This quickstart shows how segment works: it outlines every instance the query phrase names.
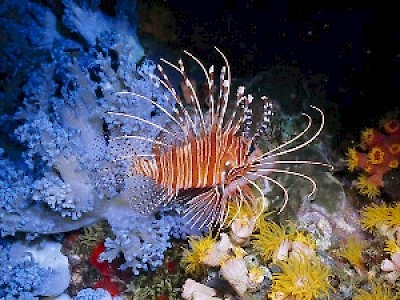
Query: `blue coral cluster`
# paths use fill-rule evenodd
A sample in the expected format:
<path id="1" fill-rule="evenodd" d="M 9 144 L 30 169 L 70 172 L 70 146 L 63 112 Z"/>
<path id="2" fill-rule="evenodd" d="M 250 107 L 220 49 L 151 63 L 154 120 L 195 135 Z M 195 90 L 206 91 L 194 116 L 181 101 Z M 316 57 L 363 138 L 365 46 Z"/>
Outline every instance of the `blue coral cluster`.
<path id="1" fill-rule="evenodd" d="M 110 294 L 106 290 L 99 288 L 97 289 L 87 288 L 79 291 L 79 292 L 74 299 L 75 300 L 111 300 L 112 298 Z"/>
<path id="2" fill-rule="evenodd" d="M 135 119 L 106 114 L 110 111 L 131 114 L 164 126 L 168 120 L 164 113 L 151 103 L 140 98 L 116 93 L 122 91 L 133 91 L 151 99 L 171 110 L 169 95 L 160 90 L 150 78 L 155 69 L 155 64 L 146 58 L 142 47 L 136 35 L 135 1 L 120 0 L 116 2 L 113 15 L 107 14 L 101 9 L 100 1 L 66 0 L 55 3 L 51 1 L 21 1 L 11 0 L 0 3 L 0 22 L 3 46 L 0 55 L 1 74 L 5 74 L 0 92 L 1 113 L 0 126 L 0 231 L 2 238 L 22 234 L 35 236 L 64 233 L 104 220 L 109 221 L 115 237 L 107 239 L 103 259 L 112 260 L 122 252 L 126 261 L 123 267 L 131 267 L 136 274 L 141 270 L 153 269 L 160 265 L 166 248 L 170 247 L 170 234 L 179 235 L 180 217 L 165 213 L 159 217 L 139 215 L 135 208 L 135 201 L 151 201 L 151 186 L 144 186 L 129 173 L 129 162 L 121 158 L 137 153 L 150 152 L 151 144 L 145 141 L 114 139 L 121 136 L 139 134 L 151 139 L 158 136 L 160 129 Z M 46 272 L 30 262 L 14 263 L 11 268 L 3 268 L 0 285 L 6 293 L 27 292 L 34 296 L 35 284 L 27 285 L 22 282 L 25 275 L 40 283 Z M 18 281 L 4 288 L 4 279 L 15 275 Z M 1 250 L 0 265 L 8 264 L 10 260 Z"/>
<path id="3" fill-rule="evenodd" d="M 41 267 L 32 257 L 28 252 L 21 257 L 12 257 L 9 245 L 5 246 L 0 245 L 0 299 L 39 299 L 38 295 L 41 295 L 42 286 L 53 274 L 53 269 Z"/>

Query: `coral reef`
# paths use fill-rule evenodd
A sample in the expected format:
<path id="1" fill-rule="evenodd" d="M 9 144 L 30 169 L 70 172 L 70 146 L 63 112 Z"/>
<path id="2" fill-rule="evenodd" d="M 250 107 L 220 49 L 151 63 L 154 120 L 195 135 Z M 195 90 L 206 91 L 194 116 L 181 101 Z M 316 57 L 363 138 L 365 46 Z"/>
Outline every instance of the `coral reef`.
<path id="1" fill-rule="evenodd" d="M 246 204 L 230 203 L 225 226 L 216 231 L 192 229 L 181 215 L 182 207 L 177 203 L 147 215 L 138 213 L 141 203 L 155 203 L 160 191 L 149 179 L 133 175 L 128 160 L 122 159 L 136 154 L 147 155 L 153 147 L 150 140 L 160 136 L 160 128 L 172 128 L 160 106 L 173 113 L 174 101 L 158 87 L 153 78 L 157 66 L 146 57 L 143 48 L 136 35 L 136 1 L 121 0 L 111 1 L 112 13 L 106 11 L 103 1 L 72 0 L 54 1 L 22 1 L 11 0 L 0 3 L 0 25 L 1 29 L 0 70 L 3 82 L 0 86 L 0 299 L 35 299 L 62 295 L 69 299 L 181 299 L 294 299 L 394 299 L 398 296 L 400 272 L 400 204 L 379 199 L 358 211 L 336 177 L 315 165 L 305 164 L 287 166 L 277 180 L 290 191 L 290 199 L 285 211 L 276 216 L 273 210 L 282 205 L 282 188 L 264 180 L 261 185 L 263 204 L 269 211 L 257 219 Z M 347 151 L 348 168 L 361 174 L 357 185 L 359 193 L 374 198 L 386 182 L 391 181 L 395 195 L 398 180 L 384 177 L 398 168 L 400 149 L 400 122 L 394 117 L 382 121 L 383 132 L 377 129 L 364 130 L 361 145 Z M 283 99 L 280 107 L 294 115 L 284 116 L 282 126 L 274 126 L 271 136 L 279 130 L 279 137 L 261 141 L 271 148 L 303 131 L 305 120 L 293 114 L 305 104 L 315 103 L 307 85 L 307 78 L 296 68 L 279 66 L 254 79 L 250 86 L 256 91 L 261 83 L 270 95 Z M 326 148 L 329 135 L 321 134 L 321 141 L 287 155 L 289 161 L 331 161 L 331 149 Z M 152 10 L 146 3 L 142 11 L 150 14 L 141 27 L 161 40 L 174 41 L 176 36 L 166 37 L 165 28 L 158 28 L 157 15 L 167 8 L 163 4 Z M 313 177 L 318 188 L 314 200 L 309 197 L 314 185 L 303 184 Z M 174 16 L 164 11 L 160 23 L 171 24 Z M 148 139 L 127 139 L 140 134 Z M 128 91 L 144 96 L 134 98 Z M 286 176 L 293 173 L 305 175 Z"/>

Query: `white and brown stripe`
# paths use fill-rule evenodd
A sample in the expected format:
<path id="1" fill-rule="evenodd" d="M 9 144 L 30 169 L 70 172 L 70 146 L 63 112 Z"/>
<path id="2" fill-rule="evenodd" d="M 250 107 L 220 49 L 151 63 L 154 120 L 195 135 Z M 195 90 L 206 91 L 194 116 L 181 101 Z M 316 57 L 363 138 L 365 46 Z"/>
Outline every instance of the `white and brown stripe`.
<path id="1" fill-rule="evenodd" d="M 211 188 L 217 185 L 226 184 L 234 179 L 226 177 L 226 173 L 234 166 L 247 166 L 249 162 L 246 155 L 249 151 L 250 145 L 249 141 L 240 136 L 235 135 L 233 131 L 223 131 L 215 126 L 210 132 L 198 138 L 190 137 L 188 142 L 171 148 L 171 149 L 162 153 L 157 153 L 154 158 L 149 159 L 141 157 L 137 157 L 133 163 L 134 173 L 150 177 L 165 188 L 169 193 L 177 195 L 179 191 L 194 188 Z M 249 167 L 241 169 L 244 176 L 247 172 Z"/>

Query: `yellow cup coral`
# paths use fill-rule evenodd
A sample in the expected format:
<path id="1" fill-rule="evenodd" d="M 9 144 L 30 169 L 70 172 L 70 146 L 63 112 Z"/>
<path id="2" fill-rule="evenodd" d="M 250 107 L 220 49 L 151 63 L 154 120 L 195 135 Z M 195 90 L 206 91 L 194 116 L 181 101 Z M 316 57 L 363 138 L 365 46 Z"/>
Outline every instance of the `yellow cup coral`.
<path id="1" fill-rule="evenodd" d="M 252 244 L 256 250 L 260 253 L 261 257 L 265 260 L 269 260 L 276 257 L 280 247 L 283 243 L 291 238 L 292 234 L 287 233 L 285 228 L 272 221 L 261 219 L 257 225 L 258 229 L 258 233 L 253 234 Z"/>
<path id="2" fill-rule="evenodd" d="M 272 286 L 270 295 L 272 299 L 292 297 L 297 300 L 312 300 L 320 297 L 329 295 L 329 291 L 332 287 L 329 281 L 329 277 L 330 271 L 328 267 L 324 265 L 315 257 L 311 258 L 303 256 L 289 258 L 287 262 L 281 261 L 277 263 L 281 270 L 281 272 L 272 274 Z"/>
<path id="3" fill-rule="evenodd" d="M 365 241 L 357 240 L 354 238 L 350 237 L 347 241 L 347 245 L 343 248 L 337 252 L 337 255 L 345 259 L 356 269 L 359 274 L 361 274 L 364 269 L 364 260 L 362 254 L 363 251 L 367 245 Z"/>
<path id="4" fill-rule="evenodd" d="M 400 229 L 400 202 L 393 205 L 389 205 L 385 203 L 380 205 L 376 204 L 372 204 L 364 207 L 361 211 L 361 217 L 360 222 L 362 227 L 370 232 L 376 233 L 377 231 L 382 234 L 387 236 L 386 232 L 387 233 L 398 228 Z"/>
<path id="5" fill-rule="evenodd" d="M 258 222 L 258 232 L 253 235 L 252 245 L 260 254 L 264 260 L 284 260 L 291 256 L 305 255 L 310 256 L 314 255 L 316 246 L 315 242 L 307 233 L 296 230 L 293 224 L 291 224 L 287 227 L 279 225 L 272 221 L 263 219 Z"/>
<path id="6" fill-rule="evenodd" d="M 184 249 L 183 255 L 182 262 L 185 266 L 185 271 L 190 274 L 199 275 L 205 272 L 206 268 L 204 261 L 209 254 L 213 247 L 216 243 L 216 238 L 212 237 L 211 232 L 209 234 L 203 237 L 196 236 L 194 237 L 189 237 L 189 241 L 190 249 Z"/>
<path id="7" fill-rule="evenodd" d="M 356 296 L 352 299 L 355 300 L 398 300 L 400 296 L 400 294 L 379 282 L 375 282 L 371 284 L 371 290 L 369 291 L 365 291 L 367 290 L 360 289 L 356 292 Z"/>

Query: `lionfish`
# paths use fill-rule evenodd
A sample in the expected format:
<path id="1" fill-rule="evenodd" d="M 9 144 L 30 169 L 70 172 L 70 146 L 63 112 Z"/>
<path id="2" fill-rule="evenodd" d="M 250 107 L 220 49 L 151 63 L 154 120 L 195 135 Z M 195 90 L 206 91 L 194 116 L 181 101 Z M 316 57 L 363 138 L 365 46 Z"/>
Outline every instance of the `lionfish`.
<path id="1" fill-rule="evenodd" d="M 231 84 L 231 71 L 227 58 L 221 50 L 215 47 L 216 51 L 220 54 L 224 62 L 220 72 L 218 95 L 214 77 L 214 65 L 207 70 L 200 60 L 188 51 L 183 52 L 199 65 L 206 79 L 207 89 L 206 100 L 210 109 L 204 113 L 194 86 L 185 71 L 184 63 L 180 58 L 177 66 L 161 57 L 162 62 L 174 69 L 181 75 L 190 97 L 192 111 L 187 108 L 170 81 L 162 66 L 158 63 L 157 68 L 161 76 L 152 78 L 156 86 L 162 85 L 174 98 L 176 104 L 171 104 L 171 114 L 167 109 L 150 98 L 133 92 L 118 92 L 118 96 L 132 96 L 150 103 L 162 111 L 177 127 L 177 131 L 171 131 L 152 122 L 133 115 L 115 112 L 107 112 L 111 115 L 132 118 L 157 128 L 171 138 L 167 144 L 159 139 L 151 139 L 142 136 L 130 135 L 119 136 L 114 139 L 137 139 L 149 141 L 154 145 L 150 155 L 132 155 L 131 167 L 133 174 L 147 177 L 154 181 L 162 192 L 155 206 L 166 205 L 174 199 L 179 199 L 184 205 L 184 217 L 192 227 L 197 224 L 199 228 L 219 224 L 220 228 L 224 225 L 227 219 L 230 200 L 239 207 L 238 212 L 245 205 L 258 217 L 265 211 L 265 202 L 263 191 L 256 181 L 262 178 L 275 184 L 282 189 L 284 196 L 283 204 L 277 213 L 282 212 L 288 201 L 288 192 L 282 184 L 268 175 L 272 173 L 284 173 L 301 177 L 309 181 L 313 187 L 309 197 L 316 192 L 316 183 L 312 178 L 304 174 L 274 167 L 279 164 L 310 164 L 329 165 L 321 162 L 307 161 L 293 161 L 277 160 L 278 157 L 305 147 L 315 140 L 324 127 L 324 113 L 320 108 L 310 106 L 321 115 L 321 123 L 317 131 L 307 140 L 292 147 L 293 143 L 306 134 L 311 127 L 312 117 L 304 113 L 308 120 L 308 124 L 304 130 L 286 142 L 264 153 L 254 143 L 262 135 L 271 124 L 273 113 L 273 105 L 266 96 L 261 97 L 263 105 L 263 124 L 253 133 L 249 132 L 252 122 L 252 110 L 250 106 L 254 97 L 250 94 L 245 95 L 245 87 L 241 86 L 237 89 L 235 106 L 231 113 L 227 113 Z"/>

